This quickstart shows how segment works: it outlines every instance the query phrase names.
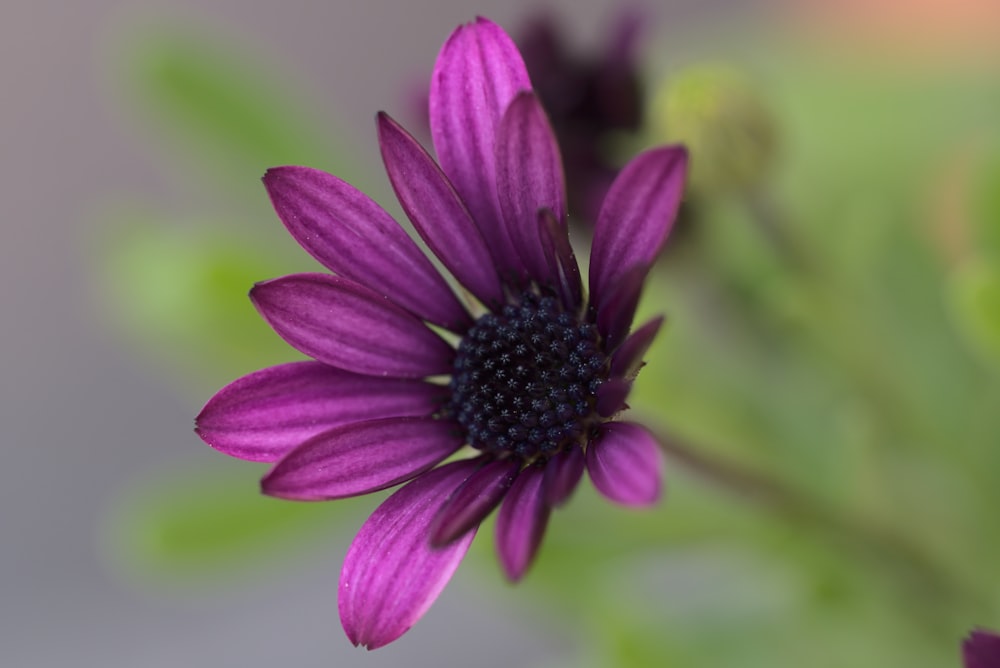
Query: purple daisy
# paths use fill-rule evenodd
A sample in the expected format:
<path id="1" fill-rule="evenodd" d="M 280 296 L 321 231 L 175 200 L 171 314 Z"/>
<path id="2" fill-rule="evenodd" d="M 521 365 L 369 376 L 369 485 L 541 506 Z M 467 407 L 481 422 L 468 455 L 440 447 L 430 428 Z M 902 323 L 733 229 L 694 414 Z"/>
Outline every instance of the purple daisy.
<path id="1" fill-rule="evenodd" d="M 963 644 L 963 655 L 965 668 L 1000 668 L 1000 634 L 978 629 L 971 632 Z"/>
<path id="2" fill-rule="evenodd" d="M 566 501 L 586 470 L 598 491 L 613 501 L 632 506 L 652 505 L 661 497 L 661 456 L 653 436 L 639 425 L 616 420 L 662 318 L 629 331 L 646 273 L 668 235 L 682 194 L 687 158 L 683 147 L 665 147 L 642 153 L 624 168 L 608 193 L 595 226 L 587 301 L 568 237 L 563 171 L 556 141 L 515 46 L 499 26 L 480 18 L 455 30 L 438 55 L 430 91 L 431 130 L 440 166 L 417 141 L 384 112 L 376 120 L 384 165 L 399 201 L 421 238 L 464 290 L 461 300 L 405 231 L 369 197 L 334 176 L 301 166 L 269 169 L 263 180 L 279 216 L 295 239 L 333 274 L 297 274 L 257 284 L 249 296 L 262 315 L 289 344 L 313 359 L 264 369 L 235 381 L 213 396 L 197 418 L 197 433 L 214 448 L 243 460 L 275 462 L 261 483 L 265 494 L 296 500 L 327 500 L 365 494 L 407 482 L 372 513 L 350 547 L 339 580 L 339 612 L 351 642 L 374 649 L 398 638 L 418 620 L 442 590 L 466 552 L 481 522 L 499 505 L 495 542 L 500 564 L 510 581 L 521 579 L 536 554 L 552 509 Z"/>

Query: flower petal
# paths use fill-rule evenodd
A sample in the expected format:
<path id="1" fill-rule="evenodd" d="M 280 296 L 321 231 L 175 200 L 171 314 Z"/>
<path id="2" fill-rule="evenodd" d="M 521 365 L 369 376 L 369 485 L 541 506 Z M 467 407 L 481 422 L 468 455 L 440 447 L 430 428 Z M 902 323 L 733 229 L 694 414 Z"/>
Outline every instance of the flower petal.
<path id="1" fill-rule="evenodd" d="M 435 64 L 430 89 L 429 109 L 432 139 L 441 166 L 467 205 L 481 231 L 504 281 L 523 280 L 524 272 L 519 255 L 503 223 L 497 195 L 495 154 L 497 128 L 503 113 L 519 91 L 531 89 L 530 81 L 522 59 L 513 41 L 498 25 L 480 17 L 475 22 L 458 27 L 443 46 Z"/>
<path id="2" fill-rule="evenodd" d="M 395 302 L 421 318 L 455 331 L 464 331 L 471 323 L 471 318 L 435 267 L 395 220 L 368 196 L 336 177 L 322 171 L 305 167 L 289 166 L 269 169 L 262 179 L 279 217 L 299 244 L 325 266 L 337 274 L 362 284 L 383 295 L 391 297 Z"/>
<path id="3" fill-rule="evenodd" d="M 552 274 L 539 237 L 538 212 L 543 209 L 551 211 L 558 222 L 566 219 L 566 198 L 562 164 L 558 146 L 545 112 L 532 91 L 521 91 L 507 108 L 497 130 L 496 160 L 497 170 L 497 190 L 506 228 L 531 278 L 540 284 L 555 287 L 556 276 Z"/>
<path id="4" fill-rule="evenodd" d="M 420 144 L 388 115 L 381 111 L 377 118 L 380 146 L 387 173 L 403 209 L 422 238 L 458 281 L 488 307 L 497 307 L 504 299 L 500 281 L 488 249 L 468 210 L 442 171 Z"/>
<path id="5" fill-rule="evenodd" d="M 610 369 L 611 378 L 634 378 L 643 364 L 643 358 L 656 336 L 665 318 L 661 316 L 653 319 L 636 330 L 625 340 L 612 357 Z"/>
<path id="6" fill-rule="evenodd" d="M 210 399 L 196 419 L 196 432 L 206 443 L 226 454 L 245 460 L 273 462 L 315 435 L 342 424 L 384 417 L 430 415 L 440 405 L 445 388 L 418 380 L 383 378 L 353 374 L 318 362 L 307 361 L 285 364 L 260 370 L 236 380 L 223 388 Z"/>
<path id="7" fill-rule="evenodd" d="M 321 274 L 297 274 L 259 283 L 251 290 L 250 297 L 257 309 L 280 336 L 299 351 L 321 362 L 361 374 L 416 378 L 450 372 L 454 350 L 413 315 L 368 288 L 344 278 Z"/>
<path id="8" fill-rule="evenodd" d="M 347 553 L 339 582 L 339 613 L 344 630 L 352 643 L 374 649 L 396 640 L 419 620 L 444 588 L 464 556 L 476 533 L 474 529 L 446 547 L 435 549 L 430 547 L 428 537 L 430 525 L 444 502 L 479 465 L 474 459 L 445 465 L 421 476 L 396 492 L 379 506 L 360 529 Z"/>
<path id="9" fill-rule="evenodd" d="M 455 492 L 442 508 L 432 525 L 430 542 L 433 547 L 440 547 L 450 543 L 478 525 L 501 501 L 517 477 L 521 465 L 519 460 L 513 458 L 504 460 L 495 460 L 485 465 L 466 480 Z"/>
<path id="10" fill-rule="evenodd" d="M 595 407 L 600 417 L 609 418 L 627 406 L 625 401 L 631 389 L 632 381 L 622 378 L 611 378 L 604 381 L 597 390 Z"/>
<path id="11" fill-rule="evenodd" d="M 501 507 L 496 524 L 496 547 L 500 563 L 508 579 L 512 581 L 519 581 L 532 562 L 541 543 L 552 510 L 545 500 L 544 469 L 537 467 L 529 467 L 522 472 L 509 491 Z"/>
<path id="12" fill-rule="evenodd" d="M 656 441 L 648 431 L 636 424 L 624 422 L 609 422 L 601 426 L 599 435 L 588 445 L 586 456 L 588 472 L 596 488 L 608 499 L 628 506 L 647 506 L 656 503 L 662 495 L 662 458 Z"/>
<path id="13" fill-rule="evenodd" d="M 545 466 L 545 503 L 551 507 L 557 507 L 565 503 L 569 498 L 581 479 L 585 468 L 585 458 L 581 447 L 572 447 L 559 453 L 551 458 Z"/>
<path id="14" fill-rule="evenodd" d="M 639 155 L 623 168 L 607 193 L 595 226 L 589 277 L 591 302 L 599 311 L 623 273 L 635 266 L 649 266 L 654 261 L 673 224 L 683 192 L 688 158 L 686 150 L 678 145 L 649 150 Z"/>
<path id="15" fill-rule="evenodd" d="M 606 300 L 597 310 L 596 318 L 598 330 L 604 338 L 606 349 L 613 352 L 627 337 L 639 302 L 648 268 L 644 265 L 637 265 L 619 274 L 617 281 L 611 288 Z"/>
<path id="16" fill-rule="evenodd" d="M 295 500 L 324 500 L 360 495 L 393 486 L 429 469 L 463 446 L 464 436 L 457 424 L 429 417 L 395 417 L 347 424 L 322 433 L 293 450 L 276 464 L 262 480 L 262 490 L 266 495 Z"/>
<path id="17" fill-rule="evenodd" d="M 963 655 L 965 668 L 1000 668 L 1000 635 L 990 632 L 978 629 L 971 632 L 969 636 L 963 643 Z"/>
<path id="18" fill-rule="evenodd" d="M 558 277 L 560 295 L 565 309 L 571 312 L 578 311 L 582 303 L 582 286 L 579 267 L 569 239 L 566 220 L 559 221 L 552 212 L 542 208 L 538 213 L 538 232 L 544 255 L 552 273 Z"/>

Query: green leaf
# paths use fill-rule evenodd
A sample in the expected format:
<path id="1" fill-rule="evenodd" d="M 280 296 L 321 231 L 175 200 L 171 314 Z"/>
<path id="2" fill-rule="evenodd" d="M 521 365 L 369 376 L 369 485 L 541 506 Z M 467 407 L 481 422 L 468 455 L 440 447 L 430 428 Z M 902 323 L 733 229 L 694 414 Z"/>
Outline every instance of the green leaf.
<path id="1" fill-rule="evenodd" d="M 174 221 L 156 223 L 137 213 L 109 231 L 98 252 L 102 258 L 103 293 L 116 320 L 143 351 L 143 358 L 155 360 L 164 371 L 181 379 L 201 378 L 211 385 L 251 370 L 295 358 L 297 354 L 274 334 L 253 307 L 246 294 L 255 282 L 288 273 L 288 266 L 270 257 L 277 255 L 232 238 L 204 222 L 187 225 Z"/>
<path id="2" fill-rule="evenodd" d="M 1000 263 L 984 260 L 966 262 L 951 276 L 950 295 L 954 315 L 958 325 L 965 334 L 972 345 L 987 358 L 1000 365 Z"/>
<path id="3" fill-rule="evenodd" d="M 371 499 L 364 499 L 363 506 L 348 499 L 334 503 L 299 503 L 262 496 L 258 481 L 266 466 L 224 459 L 207 452 L 184 466 L 157 469 L 134 478 L 118 494 L 104 520 L 103 545 L 107 556 L 123 575 L 144 582 L 199 586 L 207 581 L 230 585 L 277 560 L 315 553 L 315 540 L 328 538 L 339 531 L 347 536 L 358 526 Z"/>
<path id="4" fill-rule="evenodd" d="M 336 125 L 325 118 L 319 122 L 311 111 L 316 105 L 291 88 L 292 76 L 269 65 L 273 58 L 266 59 L 215 32 L 203 37 L 188 28 L 160 30 L 156 33 L 142 35 L 124 49 L 126 92 L 179 155 L 197 169 L 213 168 L 214 175 L 224 177 L 230 187 L 259 188 L 258 179 L 271 165 L 304 164 L 348 175 L 334 160 L 349 153 L 337 145 Z"/>
<path id="5" fill-rule="evenodd" d="M 976 243 L 976 249 L 996 261 L 1000 261 L 1000 148 L 995 141 L 991 152 L 984 157 L 977 173 L 973 178 L 973 200 L 971 208 L 973 228 L 973 236 Z"/>

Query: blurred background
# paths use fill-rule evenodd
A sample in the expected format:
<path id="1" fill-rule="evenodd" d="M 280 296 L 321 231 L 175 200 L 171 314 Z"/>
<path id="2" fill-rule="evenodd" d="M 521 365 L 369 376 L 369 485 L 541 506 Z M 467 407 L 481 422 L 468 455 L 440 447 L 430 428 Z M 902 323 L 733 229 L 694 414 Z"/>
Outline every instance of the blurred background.
<path id="1" fill-rule="evenodd" d="M 366 3 L 192 0 L 13 1 L 0 8 L 0 165 L 3 465 L 0 469 L 0 665 L 7 666 L 534 666 L 958 666 L 958 641 L 973 625 L 1000 628 L 1000 540 L 996 512 L 1000 499 L 1000 64 L 994 38 L 1000 7 L 993 0 L 828 2 L 663 1 L 623 7 L 607 1 Z M 636 386 L 635 411 L 693 443 L 704 460 L 669 459 L 667 501 L 652 513 L 631 513 L 583 492 L 555 516 L 538 564 L 516 589 L 503 582 L 485 530 L 452 583 L 424 619 L 400 641 L 373 654 L 350 647 L 337 622 L 336 585 L 343 553 L 377 498 L 313 505 L 265 500 L 256 494 L 261 467 L 228 459 L 203 445 L 192 432 L 193 417 L 214 391 L 237 376 L 294 357 L 254 314 L 245 294 L 254 281 L 317 267 L 284 233 L 257 180 L 268 166 L 296 162 L 334 171 L 398 213 L 379 165 L 372 118 L 382 108 L 419 131 L 423 90 L 437 50 L 455 26 L 481 13 L 538 51 L 554 121 L 567 120 L 562 138 L 597 161 L 573 181 L 596 186 L 639 147 L 684 140 L 693 152 L 693 172 L 682 216 L 641 309 L 669 316 Z M 610 62 L 627 86 L 628 110 L 573 106 L 584 82 Z M 639 26 L 623 56 L 611 46 L 633 14 Z M 586 249 L 589 186 L 580 200 L 576 240 Z"/>

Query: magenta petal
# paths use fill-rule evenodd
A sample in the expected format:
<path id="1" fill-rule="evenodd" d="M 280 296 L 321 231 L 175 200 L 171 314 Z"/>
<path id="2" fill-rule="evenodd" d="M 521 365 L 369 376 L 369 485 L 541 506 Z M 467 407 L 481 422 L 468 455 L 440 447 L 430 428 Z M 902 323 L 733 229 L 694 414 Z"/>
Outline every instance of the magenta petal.
<path id="1" fill-rule="evenodd" d="M 631 389 L 632 381 L 624 378 L 611 378 L 604 381 L 597 390 L 595 408 L 601 417 L 608 418 L 626 407 L 625 401 Z"/>
<path id="2" fill-rule="evenodd" d="M 588 472 L 596 488 L 608 499 L 628 506 L 646 506 L 654 504 L 660 499 L 662 491 L 662 458 L 657 443 L 650 433 L 636 424 L 624 422 L 609 422 L 601 426 L 599 434 L 588 446 L 586 455 Z"/>
<path id="3" fill-rule="evenodd" d="M 390 295 L 395 302 L 421 318 L 456 331 L 463 331 L 471 322 L 470 317 L 447 284 L 425 255 L 393 218 L 365 194 L 338 178 L 317 169 L 290 166 L 269 169 L 263 180 L 277 213 L 295 239 L 322 264 L 337 274 L 362 284 L 383 295 Z"/>
<path id="4" fill-rule="evenodd" d="M 545 503 L 551 507 L 557 507 L 565 503 L 569 498 L 581 479 L 585 468 L 585 459 L 582 449 L 578 447 L 572 447 L 559 453 L 551 458 L 545 466 Z"/>
<path id="5" fill-rule="evenodd" d="M 981 630 L 973 630 L 963 644 L 963 656 L 965 668 L 1000 668 L 1000 635 L 992 632 Z"/>
<path id="6" fill-rule="evenodd" d="M 463 558 L 475 535 L 474 529 L 446 547 L 434 549 L 429 544 L 429 527 L 444 502 L 479 465 L 474 459 L 449 464 L 422 475 L 390 496 L 372 514 L 360 529 L 346 556 L 339 583 L 339 613 L 344 630 L 352 643 L 374 649 L 396 640 L 418 621 L 442 591 Z"/>
<path id="7" fill-rule="evenodd" d="M 610 375 L 614 378 L 634 378 L 642 366 L 643 358 L 656 336 L 665 318 L 659 316 L 648 322 L 633 332 L 622 344 L 612 357 L 610 369 Z"/>
<path id="8" fill-rule="evenodd" d="M 507 230 L 531 278 L 540 284 L 556 287 L 556 277 L 552 274 L 539 237 L 538 212 L 543 209 L 551 211 L 558 222 L 566 218 L 565 188 L 561 158 L 554 134 L 541 104 L 530 90 L 518 94 L 507 108 L 498 127 L 496 155 L 498 195 Z"/>
<path id="9" fill-rule="evenodd" d="M 606 350 L 615 350 L 627 337 L 639 302 L 648 268 L 643 264 L 622 272 L 601 305 L 597 306 L 597 328 L 604 338 Z"/>
<path id="10" fill-rule="evenodd" d="M 517 477 L 521 465 L 519 460 L 513 458 L 505 460 L 495 460 L 487 464 L 477 471 L 462 484 L 442 508 L 431 528 L 431 546 L 441 547 L 460 537 L 478 525 L 500 502 Z"/>
<path id="11" fill-rule="evenodd" d="M 429 469 L 463 446 L 464 438 L 457 424 L 429 417 L 397 417 L 347 424 L 322 433 L 293 450 L 276 464 L 262 480 L 262 491 L 270 496 L 298 500 L 324 500 L 360 495 L 393 486 Z"/>
<path id="12" fill-rule="evenodd" d="M 324 363 L 358 373 L 370 375 L 418 378 L 450 372 L 454 351 L 448 344 L 413 315 L 371 290 L 344 278 L 320 274 L 298 274 L 259 283 L 251 291 L 250 296 L 258 310 L 280 336 L 299 351 Z"/>
<path id="13" fill-rule="evenodd" d="M 437 164 L 416 140 L 385 113 L 379 113 L 377 120 L 380 145 L 387 173 L 403 209 L 420 235 L 435 254 L 459 281 L 482 302 L 492 307 L 499 305 L 504 298 L 500 282 L 487 246 L 464 204 Z"/>
<path id="14" fill-rule="evenodd" d="M 496 133 L 503 113 L 519 91 L 531 89 L 531 85 L 524 63 L 513 41 L 498 25 L 480 17 L 475 22 L 458 27 L 441 49 L 432 74 L 429 105 L 432 140 L 442 168 L 468 207 L 481 231 L 503 279 L 522 278 L 524 271 L 519 255 L 503 223 L 496 188 Z"/>
<path id="15" fill-rule="evenodd" d="M 306 361 L 290 363 L 264 369 L 240 378 L 223 388 L 210 399 L 196 419 L 196 432 L 209 445 L 229 455 L 251 461 L 275 461 L 313 436 L 343 424 L 384 417 L 431 415 L 440 404 L 446 388 L 416 380 L 384 378 L 358 375 L 317 362 Z"/>
<path id="16" fill-rule="evenodd" d="M 559 221 L 549 209 L 541 209 L 537 215 L 538 232 L 542 250 L 552 274 L 557 276 L 559 295 L 566 310 L 571 312 L 578 311 L 582 303 L 582 286 L 579 267 L 569 239 L 566 220 Z"/>
<path id="17" fill-rule="evenodd" d="M 521 579 L 534 559 L 546 529 L 551 510 L 545 499 L 544 469 L 536 467 L 529 467 L 522 472 L 509 491 L 500 509 L 496 524 L 496 547 L 500 563 L 509 580 L 516 581 Z"/>
<path id="18" fill-rule="evenodd" d="M 683 192 L 687 165 L 687 151 L 682 147 L 672 146 L 649 150 L 637 156 L 622 169 L 607 193 L 595 226 L 590 268 L 590 286 L 591 302 L 600 310 L 624 272 L 635 266 L 649 266 L 654 261 L 673 224 Z"/>

